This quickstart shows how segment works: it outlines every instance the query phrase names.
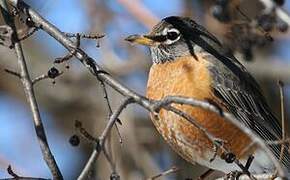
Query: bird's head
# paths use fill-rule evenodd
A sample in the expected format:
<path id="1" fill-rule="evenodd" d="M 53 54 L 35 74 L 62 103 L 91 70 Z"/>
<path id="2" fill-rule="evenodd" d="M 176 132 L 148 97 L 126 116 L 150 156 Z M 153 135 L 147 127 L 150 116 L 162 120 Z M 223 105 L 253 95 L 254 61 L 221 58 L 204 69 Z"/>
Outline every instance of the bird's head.
<path id="1" fill-rule="evenodd" d="M 149 34 L 141 35 L 132 35 L 127 37 L 126 40 L 130 42 L 139 44 L 147 46 L 150 48 L 152 59 L 154 63 L 163 63 L 168 61 L 172 61 L 176 58 L 189 55 L 193 55 L 196 41 L 198 41 L 201 34 L 209 36 L 215 40 L 215 38 L 202 27 L 189 18 L 185 17 L 170 16 L 163 19 L 156 25 L 153 28 Z"/>

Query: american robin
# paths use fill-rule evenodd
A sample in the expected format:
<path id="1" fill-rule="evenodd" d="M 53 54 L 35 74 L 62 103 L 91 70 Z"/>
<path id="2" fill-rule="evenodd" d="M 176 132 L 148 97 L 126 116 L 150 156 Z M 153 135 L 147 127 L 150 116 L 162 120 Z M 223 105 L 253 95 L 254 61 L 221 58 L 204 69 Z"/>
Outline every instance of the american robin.
<path id="1" fill-rule="evenodd" d="M 231 113 L 242 123 L 265 141 L 273 141 L 280 140 L 282 136 L 281 127 L 276 117 L 273 115 L 262 94 L 259 86 L 255 80 L 239 62 L 233 55 L 229 53 L 219 40 L 202 26 L 189 18 L 172 16 L 165 18 L 155 26 L 149 34 L 145 35 L 132 35 L 126 38 L 128 41 L 148 46 L 150 48 L 153 64 L 150 70 L 147 87 L 147 97 L 155 100 L 159 100 L 167 96 L 183 96 L 212 102 L 224 110 Z M 195 126 L 183 118 L 171 112 L 162 109 L 159 113 L 157 117 L 152 115 L 151 118 L 158 131 L 174 150 L 186 160 L 192 163 L 198 163 L 211 169 L 217 170 L 228 173 L 239 169 L 236 165 L 226 161 L 222 154 L 218 154 L 216 158 L 212 159 L 217 153 L 212 142 L 208 137 Z M 251 154 L 255 157 L 253 163 L 248 170 L 253 173 L 269 173 L 275 170 L 273 163 L 261 149 L 253 143 L 252 139 L 237 127 L 220 116 L 215 113 L 196 107 L 192 107 L 187 105 L 175 105 L 175 107 L 191 116 L 203 127 L 217 138 L 222 140 L 226 148 L 237 158 L 244 164 Z M 277 145 L 269 145 L 269 148 L 276 158 L 279 159 L 281 146 Z M 290 157 L 288 152 L 285 152 L 282 159 L 283 166 L 289 170 L 290 166 Z"/>

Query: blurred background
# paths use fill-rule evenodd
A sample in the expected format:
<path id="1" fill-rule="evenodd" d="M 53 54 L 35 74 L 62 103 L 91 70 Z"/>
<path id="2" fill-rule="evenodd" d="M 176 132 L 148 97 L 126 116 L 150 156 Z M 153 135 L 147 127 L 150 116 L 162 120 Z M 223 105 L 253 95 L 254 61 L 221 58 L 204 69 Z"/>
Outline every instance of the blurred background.
<path id="1" fill-rule="evenodd" d="M 228 2 L 224 0 L 160 0 L 156 1 L 146 0 L 63 0 L 59 1 L 37 0 L 24 0 L 63 32 L 78 33 L 102 33 L 106 36 L 98 42 L 91 40 L 81 40 L 81 47 L 103 67 L 122 83 L 141 94 L 145 95 L 147 76 L 151 63 L 149 51 L 143 47 L 135 47 L 124 41 L 125 37 L 132 34 L 145 33 L 157 22 L 164 17 L 174 15 L 189 16 L 207 28 L 228 46 L 259 82 L 268 101 L 278 117 L 280 117 L 280 105 L 279 90 L 277 84 L 278 78 L 285 83 L 286 103 L 286 110 L 289 110 L 290 86 L 290 36 L 287 21 L 275 14 L 275 8 L 290 10 L 290 1 L 273 1 L 272 7 L 266 7 L 262 0 L 235 0 Z M 23 42 L 25 54 L 31 76 L 36 77 L 42 74 L 46 74 L 50 68 L 54 67 L 65 73 L 55 79 L 55 85 L 51 79 L 42 81 L 36 84 L 35 91 L 51 149 L 63 174 L 65 179 L 76 179 L 83 168 L 94 147 L 92 143 L 82 138 L 79 146 L 74 147 L 70 145 L 69 138 L 77 132 L 74 126 L 75 120 L 81 121 L 85 129 L 96 137 L 100 135 L 106 124 L 108 115 L 108 109 L 104 100 L 100 84 L 78 61 L 73 59 L 67 63 L 59 64 L 53 64 L 55 58 L 66 55 L 67 51 L 52 38 L 39 30 L 35 35 Z M 43 160 L 33 126 L 31 113 L 26 101 L 21 83 L 17 78 L 5 72 L 5 68 L 18 71 L 14 51 L 0 45 L 0 178 L 10 177 L 6 170 L 9 164 L 18 175 L 27 176 L 50 178 L 50 172 Z M 119 142 L 119 137 L 115 131 L 112 136 L 112 144 L 113 153 L 121 179 L 131 180 L 138 179 L 146 179 L 174 166 L 181 168 L 177 173 L 164 177 L 164 179 L 175 179 L 196 178 L 208 169 L 196 165 L 192 165 L 179 158 L 162 139 L 153 126 L 146 111 L 135 105 L 127 108 L 121 115 L 122 125 L 118 125 L 123 142 Z M 109 179 L 111 171 L 108 163 L 102 155 L 96 163 L 93 174 L 94 179 Z M 121 101 L 121 96 L 108 87 L 110 101 L 114 109 Z M 100 47 L 95 46 L 99 43 Z"/>

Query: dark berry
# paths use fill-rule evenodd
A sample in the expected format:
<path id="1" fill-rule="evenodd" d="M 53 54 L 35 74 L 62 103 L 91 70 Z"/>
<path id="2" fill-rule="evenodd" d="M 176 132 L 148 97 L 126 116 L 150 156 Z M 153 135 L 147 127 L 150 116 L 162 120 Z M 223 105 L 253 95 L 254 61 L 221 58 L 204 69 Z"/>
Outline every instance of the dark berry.
<path id="1" fill-rule="evenodd" d="M 212 15 L 217 19 L 222 22 L 226 22 L 230 21 L 230 17 L 228 11 L 228 10 L 220 5 L 214 5 L 212 9 Z"/>
<path id="2" fill-rule="evenodd" d="M 30 27 L 36 26 L 35 25 L 34 23 L 30 17 L 27 17 L 26 20 L 26 24 Z"/>
<path id="3" fill-rule="evenodd" d="M 80 142 L 80 140 L 78 136 L 76 135 L 74 135 L 70 137 L 69 142 L 72 146 L 78 146 Z"/>
<path id="4" fill-rule="evenodd" d="M 274 1 L 277 5 L 281 6 L 286 2 L 283 0 L 274 0 Z"/>
<path id="5" fill-rule="evenodd" d="M 236 156 L 232 153 L 223 153 L 221 157 L 223 159 L 228 163 L 232 163 L 236 160 Z"/>
<path id="6" fill-rule="evenodd" d="M 219 5 L 216 5 L 212 7 L 212 13 L 214 17 L 216 17 L 221 16 L 221 15 L 223 12 L 223 7 Z"/>
<path id="7" fill-rule="evenodd" d="M 288 24 L 284 21 L 280 19 L 278 19 L 276 25 L 277 23 L 277 28 L 278 28 L 280 32 L 286 32 L 288 29 Z"/>
<path id="8" fill-rule="evenodd" d="M 47 74 L 49 78 L 53 79 L 57 77 L 59 74 L 59 72 L 57 68 L 53 67 L 48 71 L 48 74 Z"/>

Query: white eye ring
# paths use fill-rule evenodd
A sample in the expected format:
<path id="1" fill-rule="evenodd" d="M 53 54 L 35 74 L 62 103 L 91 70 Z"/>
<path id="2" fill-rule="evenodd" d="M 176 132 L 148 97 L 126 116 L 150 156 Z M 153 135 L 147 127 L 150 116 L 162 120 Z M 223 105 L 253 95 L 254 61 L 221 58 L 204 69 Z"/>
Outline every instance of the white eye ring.
<path id="1" fill-rule="evenodd" d="M 168 36 L 167 37 L 167 40 L 163 43 L 170 45 L 168 44 L 172 44 L 180 39 L 180 31 L 174 28 L 170 28 L 172 29 L 166 29 L 166 31 L 163 31 L 164 35 Z"/>

